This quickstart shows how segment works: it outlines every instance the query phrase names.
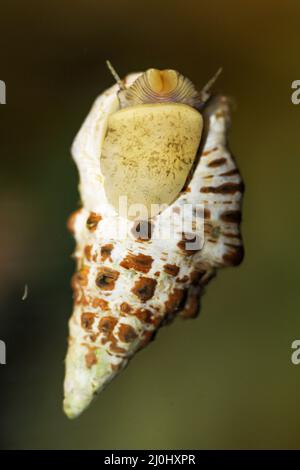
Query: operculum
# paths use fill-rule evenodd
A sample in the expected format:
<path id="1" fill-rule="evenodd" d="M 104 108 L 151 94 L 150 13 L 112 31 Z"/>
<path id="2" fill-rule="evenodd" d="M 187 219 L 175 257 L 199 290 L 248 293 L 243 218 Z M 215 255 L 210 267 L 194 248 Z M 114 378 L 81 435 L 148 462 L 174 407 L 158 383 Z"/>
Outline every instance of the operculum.
<path id="1" fill-rule="evenodd" d="M 201 114 L 196 110 L 188 105 L 176 103 L 169 103 L 165 104 L 143 104 L 119 110 L 109 116 L 106 136 L 103 143 L 100 161 L 101 171 L 104 178 L 104 187 L 108 201 L 119 212 L 120 197 L 127 197 L 127 208 L 137 203 L 147 213 L 149 218 L 159 212 L 158 205 L 169 205 L 176 199 L 184 186 L 195 159 L 201 138 L 203 123 Z M 131 214 L 128 218 L 134 218 Z"/>

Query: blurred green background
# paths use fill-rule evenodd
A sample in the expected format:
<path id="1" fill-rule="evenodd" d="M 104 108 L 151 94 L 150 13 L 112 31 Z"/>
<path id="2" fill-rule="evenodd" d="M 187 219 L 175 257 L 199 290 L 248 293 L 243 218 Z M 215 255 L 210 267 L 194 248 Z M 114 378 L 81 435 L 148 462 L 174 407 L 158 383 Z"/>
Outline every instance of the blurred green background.
<path id="1" fill-rule="evenodd" d="M 1 157 L 0 220 L 0 338 L 7 344 L 7 366 L 0 366 L 0 423 L 2 434 L 1 447 L 8 449 L 78 449 L 199 448 L 203 449 L 300 448 L 300 367 L 291 363 L 291 342 L 300 337 L 299 237 L 300 107 L 291 103 L 291 82 L 300 78 L 299 41 L 300 1 L 257 0 L 245 1 L 122 1 L 17 1 L 1 1 L 0 32 L 1 49 L 0 78 L 7 84 L 7 104 L 0 107 L 0 151 Z M 98 398 L 80 418 L 69 422 L 62 412 L 62 390 L 68 321 L 72 308 L 70 280 L 74 267 L 71 255 L 75 244 L 65 227 L 68 214 L 78 206 L 77 172 L 69 153 L 71 142 L 96 96 L 113 82 L 105 64 L 108 57 L 121 75 L 150 67 L 178 69 L 200 88 L 221 65 L 225 69 L 215 88 L 235 98 L 230 142 L 246 184 L 243 218 L 243 233 L 247 257 L 239 268 L 223 270 L 210 285 L 204 298 L 200 317 L 193 321 L 178 321 L 160 331 L 156 340 L 134 358 L 130 365 Z M 21 301 L 25 283 L 29 288 L 28 299 Z"/>

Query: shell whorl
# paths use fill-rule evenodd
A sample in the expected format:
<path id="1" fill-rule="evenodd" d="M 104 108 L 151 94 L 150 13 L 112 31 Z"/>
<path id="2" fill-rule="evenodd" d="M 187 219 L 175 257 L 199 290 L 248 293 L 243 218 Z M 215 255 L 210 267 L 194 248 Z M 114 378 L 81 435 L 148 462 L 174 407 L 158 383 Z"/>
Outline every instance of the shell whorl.
<path id="1" fill-rule="evenodd" d="M 192 82 L 177 71 L 171 69 L 161 70 L 151 68 L 138 77 L 132 85 L 119 91 L 118 96 L 121 108 L 143 104 L 166 103 L 180 103 L 188 105 L 197 109 L 201 108 L 202 101 L 198 92 Z"/>

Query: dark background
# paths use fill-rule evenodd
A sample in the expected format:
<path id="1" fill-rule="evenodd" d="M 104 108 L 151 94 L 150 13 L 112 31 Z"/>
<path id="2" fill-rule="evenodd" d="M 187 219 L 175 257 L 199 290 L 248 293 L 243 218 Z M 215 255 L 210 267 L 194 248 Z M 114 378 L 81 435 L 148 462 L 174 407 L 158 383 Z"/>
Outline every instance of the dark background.
<path id="1" fill-rule="evenodd" d="M 7 84 L 7 104 L 0 106 L 0 145 L 1 165 L 0 188 L 0 338 L 7 344 L 7 365 L 0 367 L 0 423 L 2 434 L 1 446 L 6 449 L 177 448 L 296 448 L 300 446 L 300 368 L 291 363 L 291 342 L 300 337 L 299 239 L 300 107 L 291 103 L 291 82 L 300 78 L 299 41 L 300 1 L 157 1 L 10 1 L 0 5 L 0 78 Z M 113 83 L 105 64 L 108 57 L 121 75 L 150 67 L 178 69 L 200 88 L 221 65 L 225 69 L 215 89 L 233 97 L 235 102 L 230 142 L 246 184 L 243 231 L 246 253 L 245 261 L 239 268 L 223 270 L 210 285 L 203 301 L 202 315 L 195 321 L 178 321 L 160 331 L 155 342 L 136 356 L 127 369 L 98 398 L 80 418 L 71 422 L 62 414 L 62 390 L 68 321 L 72 308 L 70 280 L 74 267 L 71 255 L 74 245 L 65 227 L 68 214 L 78 206 L 77 171 L 70 157 L 70 145 L 97 94 Z M 25 283 L 29 288 L 28 299 L 21 301 Z"/>

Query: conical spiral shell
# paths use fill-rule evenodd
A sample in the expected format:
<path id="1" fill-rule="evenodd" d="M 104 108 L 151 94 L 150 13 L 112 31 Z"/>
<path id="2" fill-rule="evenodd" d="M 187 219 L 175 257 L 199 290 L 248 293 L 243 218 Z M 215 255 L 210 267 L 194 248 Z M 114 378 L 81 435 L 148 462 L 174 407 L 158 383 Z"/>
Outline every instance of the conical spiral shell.
<path id="1" fill-rule="evenodd" d="M 116 84 L 97 99 L 75 140 L 72 151 L 80 173 L 80 188 L 82 207 L 71 216 L 69 226 L 75 235 L 77 268 L 72 281 L 74 292 L 74 309 L 70 322 L 70 334 L 66 365 L 64 409 L 67 415 L 72 418 L 78 416 L 90 403 L 95 395 L 101 391 L 127 364 L 130 358 L 153 338 L 158 328 L 178 316 L 191 319 L 199 313 L 199 302 L 205 286 L 215 274 L 217 268 L 240 264 L 243 252 L 239 228 L 243 186 L 237 167 L 226 146 L 229 111 L 227 101 L 223 96 L 212 99 L 205 111 L 204 118 L 206 132 L 200 145 L 193 173 L 188 184 L 166 211 L 147 223 L 149 227 L 148 238 L 141 240 L 136 233 L 131 237 L 120 239 L 115 238 L 114 227 L 119 219 L 114 208 L 108 201 L 100 165 L 101 151 L 107 128 L 108 116 L 119 109 L 118 88 Z M 203 222 L 203 244 L 195 251 L 189 251 L 187 243 L 187 234 L 180 232 L 179 215 L 185 204 L 191 205 L 196 214 L 200 204 L 203 209 L 199 214 Z M 155 235 L 158 228 L 166 225 L 170 216 L 179 239 L 165 240 Z M 127 82 L 135 82 L 137 75 L 127 77 Z"/>

